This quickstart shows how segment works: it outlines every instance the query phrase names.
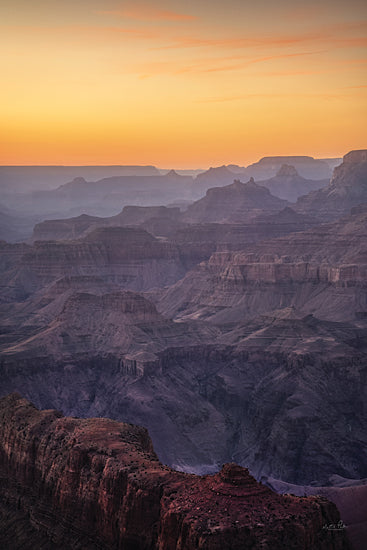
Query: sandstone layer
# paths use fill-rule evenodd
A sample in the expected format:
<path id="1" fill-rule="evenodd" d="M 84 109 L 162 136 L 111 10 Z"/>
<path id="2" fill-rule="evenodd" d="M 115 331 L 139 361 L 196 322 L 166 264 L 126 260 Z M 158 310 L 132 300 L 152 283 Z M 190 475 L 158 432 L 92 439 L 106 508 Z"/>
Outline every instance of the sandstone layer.
<path id="1" fill-rule="evenodd" d="M 119 283 L 120 287 L 135 290 L 144 290 L 173 283 L 183 276 L 185 270 L 180 260 L 179 251 L 173 243 L 160 241 L 142 229 L 125 227 L 99 227 L 78 241 L 38 241 L 31 246 L 0 243 L 0 251 L 2 259 L 0 275 L 3 287 L 7 291 L 2 295 L 24 297 L 53 281 L 64 276 L 91 275 L 101 277 L 107 282 Z"/>
<path id="2" fill-rule="evenodd" d="M 291 306 L 324 319 L 336 320 L 353 319 L 357 313 L 362 315 L 366 312 L 367 250 L 367 209 L 359 208 L 349 216 L 331 224 L 320 225 L 313 229 L 272 240 L 248 247 L 246 252 L 226 252 L 213 254 L 209 260 L 200 264 L 166 292 L 161 300 L 160 309 L 166 314 L 180 318 L 211 318 L 213 322 L 232 322 L 239 318 L 247 318 L 281 308 Z"/>
<path id="3" fill-rule="evenodd" d="M 323 529 L 324 525 L 336 524 L 340 519 L 335 505 L 320 497 L 303 498 L 286 495 L 278 495 L 255 481 L 246 470 L 234 464 L 226 464 L 217 475 L 200 477 L 176 472 L 162 465 L 156 457 L 147 431 L 142 428 L 102 418 L 83 420 L 64 417 L 55 410 L 39 411 L 16 393 L 0 401 L 0 466 L 3 479 L 1 494 L 0 520 L 3 547 L 8 547 L 10 514 L 17 518 L 24 512 L 22 527 L 27 530 L 12 537 L 11 548 L 26 549 L 48 547 L 63 549 L 114 549 L 205 550 L 284 549 L 345 550 L 349 547 L 343 530 L 335 531 Z"/>

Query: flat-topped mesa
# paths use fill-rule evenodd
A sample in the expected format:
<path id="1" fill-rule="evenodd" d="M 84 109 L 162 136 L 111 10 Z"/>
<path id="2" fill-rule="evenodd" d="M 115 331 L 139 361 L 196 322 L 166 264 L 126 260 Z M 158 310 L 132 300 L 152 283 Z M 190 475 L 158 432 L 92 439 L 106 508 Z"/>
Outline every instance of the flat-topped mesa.
<path id="1" fill-rule="evenodd" d="M 313 157 L 302 155 L 297 155 L 295 156 L 275 156 L 263 157 L 259 160 L 257 164 L 270 164 L 272 165 L 278 163 L 285 163 L 289 161 L 300 162 L 312 164 L 319 161 Z"/>
<path id="2" fill-rule="evenodd" d="M 273 548 L 271 550 L 312 548 L 316 550 L 345 550 L 349 549 L 343 530 L 335 535 L 323 529 L 324 524 L 339 523 L 339 514 L 335 505 L 320 497 L 301 498 L 288 495 L 278 495 L 255 481 L 246 470 L 234 464 L 226 464 L 218 475 L 202 477 L 175 471 L 161 464 L 155 454 L 147 431 L 143 428 L 103 418 L 84 419 L 68 418 L 54 410 L 40 411 L 16 393 L 0 400 L 0 473 L 3 481 L 0 496 L 0 524 L 22 519 L 22 530 L 18 529 L 12 534 L 12 549 L 23 549 L 25 536 L 28 548 L 50 548 L 84 550 L 120 550 L 124 549 L 147 550 L 204 550 Z M 0 544 L 7 544 L 4 531 L 0 529 Z"/>
<path id="3" fill-rule="evenodd" d="M 295 167 L 291 165 L 286 164 L 282 164 L 282 165 L 275 176 L 282 177 L 294 177 L 299 176 L 299 175 Z"/>
<path id="4" fill-rule="evenodd" d="M 348 163 L 346 164 L 352 163 L 356 163 L 367 162 L 367 149 L 364 149 L 360 150 L 355 150 L 351 151 L 344 156 L 343 159 L 343 163 Z"/>
<path id="5" fill-rule="evenodd" d="M 63 312 L 63 316 L 68 316 L 73 312 L 80 317 L 84 315 L 93 315 L 93 312 L 103 312 L 107 315 L 112 312 L 116 312 L 124 316 L 125 323 L 130 318 L 131 324 L 139 320 L 142 322 L 153 322 L 161 319 L 154 304 L 146 299 L 141 295 L 137 293 L 129 291 L 117 291 L 106 294 L 100 296 L 86 292 L 78 292 L 71 295 L 67 300 L 64 306 Z"/>
<path id="6" fill-rule="evenodd" d="M 108 244 L 110 248 L 113 245 L 127 245 L 131 246 L 138 245 L 144 245 L 152 243 L 156 240 L 154 236 L 142 229 L 136 227 L 132 228 L 128 227 L 101 227 L 94 230 L 82 239 L 86 242 L 101 243 Z"/>

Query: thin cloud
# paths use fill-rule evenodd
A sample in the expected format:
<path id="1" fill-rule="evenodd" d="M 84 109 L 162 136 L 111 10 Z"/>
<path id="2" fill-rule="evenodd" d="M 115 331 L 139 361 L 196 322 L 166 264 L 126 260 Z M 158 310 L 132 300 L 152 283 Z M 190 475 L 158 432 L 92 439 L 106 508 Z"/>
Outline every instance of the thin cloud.
<path id="1" fill-rule="evenodd" d="M 337 100 L 348 96 L 347 94 L 339 93 L 296 93 L 298 94 L 290 93 L 253 93 L 249 94 L 245 94 L 233 96 L 226 96 L 205 98 L 194 100 L 195 103 L 217 103 L 257 99 L 283 99 L 288 97 L 293 99 L 298 98 L 316 98 L 322 100 Z"/>
<path id="2" fill-rule="evenodd" d="M 278 60 L 284 60 L 302 57 L 314 56 L 325 52 L 321 51 L 297 52 L 290 54 L 282 54 L 263 57 L 235 56 L 206 59 L 197 60 L 193 63 L 181 63 L 181 65 L 176 61 L 160 61 L 133 67 L 133 73 L 140 73 L 140 78 L 147 78 L 160 74 L 179 75 L 188 73 L 197 74 L 203 74 L 219 72 L 243 70 L 255 64 Z M 307 74 L 311 74 L 309 71 Z"/>
<path id="3" fill-rule="evenodd" d="M 121 18 L 126 18 L 141 21 L 160 21 L 181 22 L 185 22 L 197 20 L 197 17 L 189 14 L 184 14 L 166 10 L 158 10 L 146 7 L 142 7 L 138 8 L 131 8 L 119 10 L 103 11 L 98 11 L 97 14 L 110 15 Z"/>
<path id="4" fill-rule="evenodd" d="M 213 72 L 233 70 L 244 68 L 254 64 L 271 61 L 294 58 L 295 57 L 300 57 L 320 54 L 324 52 L 317 51 L 319 52 L 302 52 L 298 53 L 286 54 L 275 55 L 245 60 L 241 63 L 219 67 L 205 68 L 203 72 Z"/>
<path id="5" fill-rule="evenodd" d="M 349 47 L 356 47 L 365 46 L 367 38 L 364 36 L 355 36 L 355 33 L 366 32 L 367 28 L 367 21 L 359 21 L 357 22 L 339 23 L 315 29 L 309 32 L 300 33 L 289 35 L 257 36 L 257 35 L 241 37 L 205 38 L 200 38 L 196 36 L 183 36 L 175 37 L 172 43 L 152 48 L 159 50 L 185 48 L 208 47 L 247 48 L 248 47 L 285 47 L 297 45 L 303 43 L 309 43 L 320 42 L 338 46 Z"/>

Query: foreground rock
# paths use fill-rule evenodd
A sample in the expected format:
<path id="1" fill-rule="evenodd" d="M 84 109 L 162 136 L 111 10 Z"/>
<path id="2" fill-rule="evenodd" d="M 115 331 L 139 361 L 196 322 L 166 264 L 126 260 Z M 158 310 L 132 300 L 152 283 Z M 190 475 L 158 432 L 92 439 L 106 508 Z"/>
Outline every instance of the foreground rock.
<path id="1" fill-rule="evenodd" d="M 340 516 L 333 504 L 320 497 L 302 498 L 288 495 L 280 496 L 255 481 L 246 470 L 234 464 L 226 464 L 218 475 L 200 477 L 176 472 L 162 465 L 156 457 L 146 429 L 105 419 L 79 420 L 75 418 L 65 418 L 55 410 L 39 411 L 16 393 L 0 401 L 0 464 L 3 480 L 0 501 L 2 547 L 26 550 L 34 548 L 114 549 L 205 550 L 288 549 L 340 550 L 349 548 L 344 530 L 334 531 L 323 529 L 323 525 L 337 524 Z M 22 530 L 10 532 L 11 520 L 20 518 Z"/>

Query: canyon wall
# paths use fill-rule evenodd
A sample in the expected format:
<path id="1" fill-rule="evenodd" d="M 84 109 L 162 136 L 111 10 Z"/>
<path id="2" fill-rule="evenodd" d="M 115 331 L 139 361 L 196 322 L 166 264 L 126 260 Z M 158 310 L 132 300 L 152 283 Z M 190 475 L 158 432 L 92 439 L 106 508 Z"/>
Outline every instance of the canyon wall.
<path id="1" fill-rule="evenodd" d="M 345 550 L 349 549 L 344 530 L 334 531 L 323 527 L 338 523 L 340 517 L 334 504 L 320 497 L 305 498 L 286 495 L 278 495 L 255 481 L 246 469 L 227 463 L 217 475 L 202 477 L 176 472 L 161 464 L 156 457 L 147 431 L 139 427 L 102 418 L 83 420 L 64 417 L 55 410 L 40 411 L 15 393 L 0 401 L 0 470 L 3 483 L 0 498 L 0 530 L 3 548 L 24 549 L 37 548 L 78 549 L 171 550 L 207 550 L 284 549 Z M 18 537 L 15 529 L 9 546 L 9 525 L 12 516 L 16 523 L 19 518 L 23 528 Z"/>

